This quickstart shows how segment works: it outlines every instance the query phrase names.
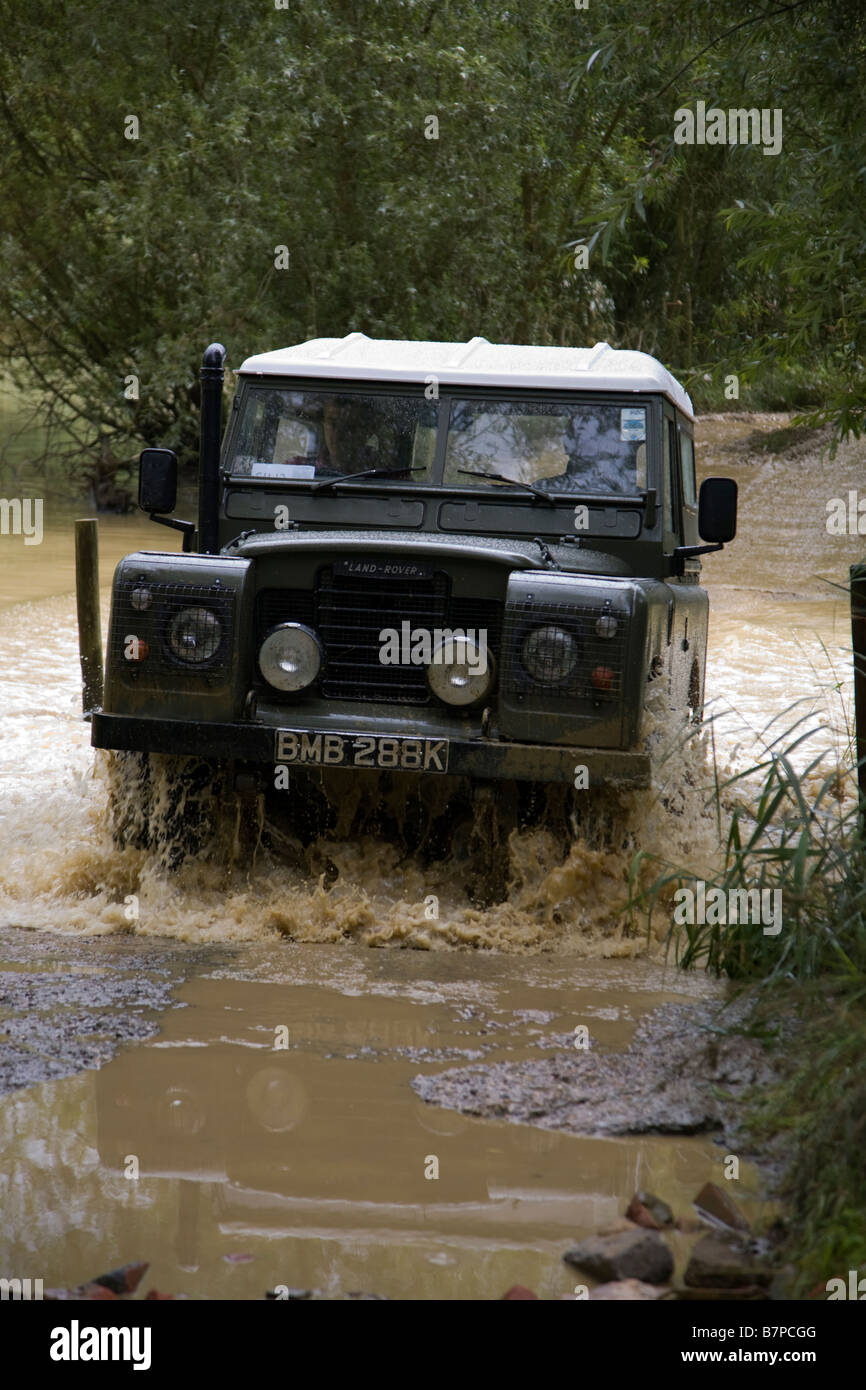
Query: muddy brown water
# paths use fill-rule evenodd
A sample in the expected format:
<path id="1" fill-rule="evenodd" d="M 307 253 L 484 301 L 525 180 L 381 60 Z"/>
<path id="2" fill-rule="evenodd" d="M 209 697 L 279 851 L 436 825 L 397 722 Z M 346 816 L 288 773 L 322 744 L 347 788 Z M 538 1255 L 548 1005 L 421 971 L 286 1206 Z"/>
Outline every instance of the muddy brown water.
<path id="1" fill-rule="evenodd" d="M 374 838 L 325 846 L 336 880 L 306 876 L 267 853 L 229 873 L 213 864 L 166 875 L 141 851 L 117 851 L 105 829 L 105 779 L 80 716 L 72 580 L 72 509 L 47 501 L 42 546 L 0 537 L 0 925 L 42 934 L 47 971 L 54 939 L 73 940 L 81 972 L 89 970 L 94 950 L 141 953 L 143 971 L 162 942 L 189 955 L 174 992 L 178 1007 L 155 1012 L 151 1041 L 125 1045 L 103 1069 L 24 1088 L 0 1100 L 0 1273 L 69 1286 L 132 1258 L 150 1260 L 149 1285 L 200 1296 L 257 1297 L 276 1285 L 435 1298 L 496 1297 L 514 1281 L 556 1298 L 575 1283 L 560 1255 L 569 1243 L 619 1215 L 636 1185 L 653 1189 L 682 1213 L 704 1180 L 720 1180 L 724 1152 L 707 1137 L 588 1139 L 460 1116 L 423 1105 L 409 1087 L 413 1075 L 469 1061 L 535 1058 L 572 1046 L 574 1027 L 587 1024 L 594 1047 L 624 1047 L 642 1013 L 666 1001 L 705 997 L 720 987 L 665 965 L 658 939 L 629 935 L 618 918 L 634 848 L 662 850 L 699 870 L 717 853 L 716 822 L 704 811 L 709 770 L 697 749 L 670 752 L 665 787 L 624 799 L 616 831 L 591 844 L 576 838 L 563 860 L 540 831 L 512 838 L 510 897 L 490 908 L 474 907 L 448 866 L 420 866 Z M 814 440 L 767 447 L 783 418 L 742 416 L 700 422 L 701 472 L 734 474 L 742 489 L 739 539 L 705 566 L 712 607 L 707 689 L 718 761 L 733 770 L 754 761 L 766 723 L 811 713 L 818 746 L 844 757 L 850 684 L 846 567 L 861 554 L 862 538 L 826 533 L 827 498 L 847 495 L 863 475 L 863 448 L 845 447 L 831 464 Z M 133 548 L 175 547 L 174 538 L 136 517 L 101 521 L 102 583 L 107 587 L 115 561 Z M 739 1195 L 757 1204 L 759 1178 L 744 1164 Z M 424 913 L 430 894 L 439 900 L 438 920 Z M 20 971 L 11 950 L 2 968 Z"/>

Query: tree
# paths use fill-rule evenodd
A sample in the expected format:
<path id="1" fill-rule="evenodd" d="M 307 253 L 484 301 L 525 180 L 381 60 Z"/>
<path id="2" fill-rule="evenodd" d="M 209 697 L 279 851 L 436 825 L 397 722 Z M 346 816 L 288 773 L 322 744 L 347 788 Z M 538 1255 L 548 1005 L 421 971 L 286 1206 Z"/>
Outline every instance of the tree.
<path id="1" fill-rule="evenodd" d="M 111 450 L 127 459 L 143 444 L 172 443 L 189 459 L 196 449 L 197 361 L 206 341 L 223 338 L 234 367 L 249 353 L 307 337 L 359 330 L 381 336 L 521 338 L 583 342 L 595 319 L 590 287 L 562 272 L 576 149 L 581 147 L 567 86 L 576 14 L 533 0 L 504 13 L 497 5 L 427 0 L 337 0 L 279 10 L 246 0 L 204 11 L 192 0 L 179 0 L 170 13 L 154 0 L 136 4 L 134 29 L 127 9 L 90 0 L 36 0 L 26 9 L 6 4 L 2 10 L 6 43 L 0 63 L 0 157 L 5 195 L 0 210 L 0 311 L 8 326 L 0 344 L 1 355 L 21 385 L 39 390 L 47 413 L 61 416 L 81 457 Z"/>

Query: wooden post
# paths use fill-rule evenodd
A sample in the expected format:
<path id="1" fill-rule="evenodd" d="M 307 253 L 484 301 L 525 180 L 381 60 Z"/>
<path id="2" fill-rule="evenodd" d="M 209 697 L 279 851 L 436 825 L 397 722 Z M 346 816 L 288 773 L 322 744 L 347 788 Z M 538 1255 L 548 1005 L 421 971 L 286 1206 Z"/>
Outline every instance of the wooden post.
<path id="1" fill-rule="evenodd" d="M 75 557 L 78 631 L 82 681 L 82 701 L 85 718 L 94 710 L 101 708 L 103 697 L 103 664 L 98 566 L 98 522 L 94 519 L 80 519 L 75 521 Z"/>
<path id="2" fill-rule="evenodd" d="M 854 675 L 854 710 L 861 825 L 866 821 L 866 564 L 862 563 L 850 566 L 851 621 Z"/>

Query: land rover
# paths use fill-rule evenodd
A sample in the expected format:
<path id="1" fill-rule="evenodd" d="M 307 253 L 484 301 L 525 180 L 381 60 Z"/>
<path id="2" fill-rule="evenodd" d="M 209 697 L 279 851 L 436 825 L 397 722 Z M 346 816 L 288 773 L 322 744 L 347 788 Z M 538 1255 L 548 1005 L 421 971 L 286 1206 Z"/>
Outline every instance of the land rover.
<path id="1" fill-rule="evenodd" d="M 176 519 L 177 457 L 170 449 L 145 449 L 140 460 L 139 503 L 153 521 L 183 532 L 183 551 L 145 550 L 122 559 L 114 578 L 103 707 L 92 716 L 93 745 L 127 752 L 193 755 L 232 768 L 235 782 L 303 796 L 306 773 L 356 777 L 360 770 L 427 781 L 447 777 L 500 791 L 521 784 L 647 786 L 652 772 L 641 729 L 648 688 L 662 689 L 671 708 L 701 718 L 709 600 L 700 583 L 700 555 L 734 538 L 737 485 L 711 477 L 696 491 L 692 405 L 684 389 L 658 361 L 640 352 L 562 347 L 375 340 L 354 332 L 252 357 L 243 362 L 220 449 L 225 349 L 214 343 L 204 352 L 197 521 Z"/>

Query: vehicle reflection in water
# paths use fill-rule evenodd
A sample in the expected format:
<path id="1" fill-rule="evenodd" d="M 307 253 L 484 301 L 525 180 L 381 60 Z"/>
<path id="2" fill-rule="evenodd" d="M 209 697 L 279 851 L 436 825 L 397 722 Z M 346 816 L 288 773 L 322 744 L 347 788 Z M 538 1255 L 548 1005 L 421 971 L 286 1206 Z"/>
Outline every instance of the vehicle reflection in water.
<path id="1" fill-rule="evenodd" d="M 413 1060 L 422 1049 L 451 1055 L 454 1064 L 476 1058 L 505 1010 L 473 1010 L 474 1018 L 441 999 L 424 1007 L 406 999 L 338 996 L 327 988 L 281 986 L 220 978 L 194 980 L 182 989 L 193 1008 L 169 1011 L 158 1040 L 120 1055 L 96 1076 L 99 1164 L 116 1175 L 137 1167 L 139 1183 L 158 1186 L 160 1219 L 148 1232 L 165 1248 L 134 1253 L 166 1266 L 159 1279 L 186 1292 L 220 1296 L 221 1272 L 213 1267 L 217 1249 L 255 1253 L 255 1260 L 232 1269 L 232 1296 L 261 1297 L 268 1286 L 315 1287 L 334 1294 L 359 1288 L 391 1297 L 496 1298 L 514 1281 L 528 1284 L 547 1297 L 569 1293 L 575 1280 L 560 1256 L 576 1238 L 620 1217 L 636 1185 L 657 1189 L 683 1215 L 702 1181 L 719 1174 L 722 1152 L 706 1138 L 663 1137 L 583 1139 L 541 1129 L 482 1121 L 423 1104 L 408 1083 L 431 1063 Z M 484 1051 L 485 1060 L 548 1055 L 568 1045 L 555 1020 L 543 1028 L 513 1016 L 494 1046 Z M 646 1004 L 635 995 L 618 1022 L 600 1030 L 619 1046 Z M 288 1050 L 274 1050 L 275 1019 L 291 1019 Z M 168 1202 L 175 1204 L 168 1236 Z"/>

